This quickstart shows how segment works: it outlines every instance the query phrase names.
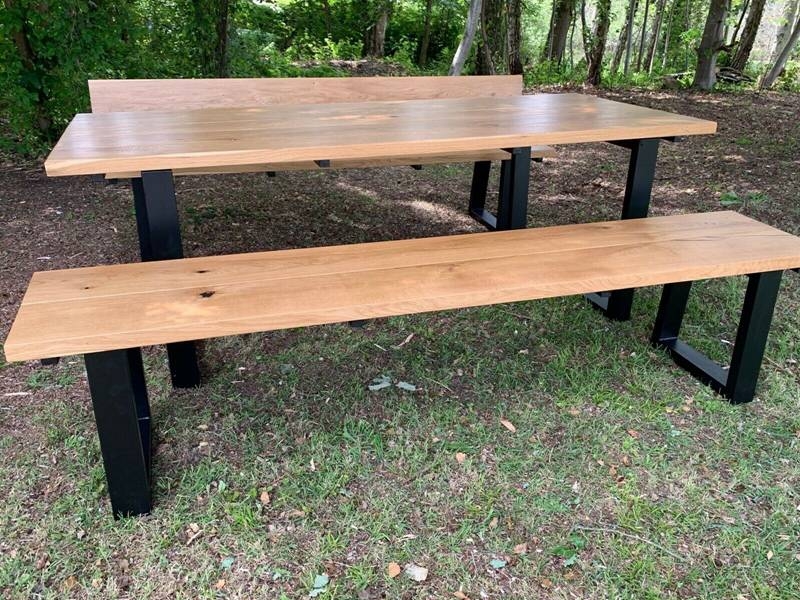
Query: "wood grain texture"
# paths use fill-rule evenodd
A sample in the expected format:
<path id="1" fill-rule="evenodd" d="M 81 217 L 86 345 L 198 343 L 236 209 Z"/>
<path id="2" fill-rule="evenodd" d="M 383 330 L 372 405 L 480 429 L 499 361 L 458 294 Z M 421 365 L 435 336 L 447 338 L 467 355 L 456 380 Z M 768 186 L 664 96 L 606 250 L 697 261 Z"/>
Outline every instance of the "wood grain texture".
<path id="1" fill-rule="evenodd" d="M 6 360 L 26 360 L 329 323 L 642 286 L 800 267 L 800 239 L 731 211 L 523 230 L 153 262 L 35 273 L 5 345 Z"/>
<path id="2" fill-rule="evenodd" d="M 443 164 L 482 161 L 500 161 L 508 159 L 511 154 L 503 150 L 498 150 L 470 152 L 454 152 L 450 154 L 417 155 L 398 157 L 377 157 L 368 159 L 332 160 L 329 169 L 366 168 L 396 166 Z M 228 173 L 248 173 L 274 171 L 285 171 L 318 170 L 322 169 L 312 160 L 292 163 L 277 163 L 257 165 L 240 165 L 210 168 L 197 168 L 177 169 L 172 172 L 175 176 L 198 175 L 206 175 Z M 531 151 L 531 159 L 541 159 L 554 157 L 556 153 L 554 148 L 547 146 L 534 146 Z M 121 179 L 140 176 L 140 172 L 130 172 L 110 173 L 105 174 L 107 179 Z"/>
<path id="3" fill-rule="evenodd" d="M 495 150 L 499 148 L 606 141 L 713 133 L 717 125 L 712 122 L 579 94 L 543 94 L 502 98 L 472 98 L 278 106 L 267 108 L 237 108 L 184 111 L 123 112 L 80 114 L 74 118 L 44 164 L 49 176 L 109 173 L 164 169 L 204 168 L 320 160 L 343 160 Z"/>
<path id="4" fill-rule="evenodd" d="M 163 110 L 191 110 L 209 108 L 263 107 L 290 104 L 321 104 L 347 102 L 449 98 L 518 96 L 522 93 L 522 75 L 439 77 L 433 76 L 407 77 L 253 78 L 219 79 L 136 79 L 88 80 L 92 112 L 121 112 Z"/>

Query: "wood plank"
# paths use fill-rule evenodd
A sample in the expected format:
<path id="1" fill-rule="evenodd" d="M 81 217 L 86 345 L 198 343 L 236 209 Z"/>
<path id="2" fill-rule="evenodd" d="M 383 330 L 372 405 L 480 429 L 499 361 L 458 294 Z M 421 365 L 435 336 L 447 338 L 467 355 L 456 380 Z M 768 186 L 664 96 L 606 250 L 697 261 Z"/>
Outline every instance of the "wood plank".
<path id="1" fill-rule="evenodd" d="M 328 169 L 366 168 L 398 166 L 444 164 L 483 161 L 501 161 L 509 158 L 511 154 L 503 150 L 499 150 L 471 152 L 455 152 L 448 154 L 419 155 L 398 157 L 379 157 L 367 159 L 333 160 Z M 209 169 L 205 168 L 197 168 L 177 169 L 172 173 L 177 176 L 225 174 L 223 173 L 242 173 L 314 170 L 320 170 L 319 166 L 312 160 L 292 163 L 279 163 L 256 165 L 226 166 Z M 534 146 L 531 151 L 531 159 L 551 158 L 557 155 L 555 149 L 549 146 Z M 106 173 L 106 179 L 123 179 L 140 176 L 140 172 Z"/>
<path id="2" fill-rule="evenodd" d="M 714 133 L 716 123 L 579 94 L 543 94 L 502 98 L 473 98 L 279 106 L 268 108 L 239 108 L 172 111 L 79 114 L 74 118 L 44 164 L 49 176 L 74 175 L 165 169 L 205 168 L 318 160 L 342 160 L 480 151 L 525 146 L 550 145 Z"/>
<path id="3" fill-rule="evenodd" d="M 733 212 L 721 212 L 480 234 L 154 262 L 35 273 L 5 346 L 7 360 L 26 360 L 294 327 L 566 295 L 800 267 L 800 239 Z"/>
<path id="4" fill-rule="evenodd" d="M 92 112 L 121 112 L 163 110 L 191 110 L 208 108 L 259 107 L 289 104 L 306 104 L 447 98 L 515 96 L 522 93 L 522 75 L 446 77 L 433 76 L 399 77 L 258 78 L 210 79 L 130 79 L 88 80 Z"/>

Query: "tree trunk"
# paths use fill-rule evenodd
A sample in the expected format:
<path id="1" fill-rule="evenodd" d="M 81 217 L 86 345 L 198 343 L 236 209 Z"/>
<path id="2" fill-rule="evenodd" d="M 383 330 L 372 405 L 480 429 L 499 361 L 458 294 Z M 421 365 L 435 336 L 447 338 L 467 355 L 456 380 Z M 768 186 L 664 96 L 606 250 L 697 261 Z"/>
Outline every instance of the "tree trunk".
<path id="1" fill-rule="evenodd" d="M 704 28 L 702 39 L 697 51 L 698 61 L 694 79 L 693 87 L 704 90 L 712 90 L 716 81 L 716 75 L 715 71 L 717 56 L 724 43 L 724 26 L 727 14 L 728 0 L 712 0 Z"/>
<path id="2" fill-rule="evenodd" d="M 738 71 L 743 72 L 746 68 L 753 45 L 755 41 L 762 18 L 765 5 L 765 0 L 753 0 L 750 9 L 740 42 L 736 47 L 736 51 L 731 61 L 730 66 Z"/>
<path id="3" fill-rule="evenodd" d="M 637 73 L 641 71 L 643 57 L 645 44 L 647 29 L 648 15 L 649 17 L 650 0 L 645 0 L 645 10 L 642 23 L 642 28 L 640 41 L 638 50 L 636 67 Z"/>
<path id="4" fill-rule="evenodd" d="M 321 0 L 323 9 L 325 27 L 326 31 L 326 35 L 329 39 L 332 35 L 332 17 L 331 8 L 329 0 Z"/>
<path id="5" fill-rule="evenodd" d="M 522 0 L 508 0 L 508 50 L 507 54 L 508 58 L 508 72 L 511 74 L 523 74 L 523 69 L 521 49 L 522 37 L 522 25 L 521 21 L 522 7 Z"/>
<path id="6" fill-rule="evenodd" d="M 770 62 L 775 63 L 780 55 L 785 43 L 791 34 L 792 26 L 796 19 L 800 8 L 800 0 L 787 0 L 785 9 L 776 34 L 776 41 Z"/>
<path id="7" fill-rule="evenodd" d="M 427 63 L 429 45 L 430 41 L 431 19 L 433 0 L 427 0 L 425 14 L 424 26 L 422 38 L 421 40 L 418 61 L 419 66 L 424 68 Z"/>
<path id="8" fill-rule="evenodd" d="M 492 75 L 497 73 L 497 66 L 503 67 L 506 63 L 506 48 L 507 44 L 505 23 L 506 11 L 506 0 L 483 0 L 481 23 L 481 40 L 478 48 L 477 65 L 477 74 Z"/>
<path id="9" fill-rule="evenodd" d="M 383 58 L 385 53 L 384 47 L 386 31 L 388 24 L 391 7 L 391 2 L 384 2 L 380 7 L 375 23 L 367 30 L 364 46 L 364 57 Z"/>
<path id="10" fill-rule="evenodd" d="M 464 33 L 455 54 L 449 70 L 448 75 L 453 76 L 459 76 L 463 68 L 464 64 L 470 52 L 481 13 L 482 5 L 482 0 L 470 0 L 470 3 L 466 20 Z"/>
<path id="11" fill-rule="evenodd" d="M 597 13 L 592 40 L 588 70 L 587 83 L 597 86 L 601 84 L 603 57 L 607 40 L 611 14 L 611 0 L 598 0 L 597 7 Z"/>
<path id="12" fill-rule="evenodd" d="M 766 89 L 770 88 L 781 74 L 792 52 L 800 37 L 800 18 L 796 18 L 794 26 L 790 36 L 786 41 L 782 50 L 773 66 L 770 70 L 764 77 L 761 84 L 761 89 Z"/>
<path id="13" fill-rule="evenodd" d="M 16 10 L 20 12 L 19 29 L 12 29 L 10 36 L 20 58 L 24 72 L 30 76 L 21 78 L 21 85 L 36 98 L 34 114 L 35 125 L 41 135 L 49 138 L 52 133 L 52 120 L 46 111 L 47 95 L 45 87 L 40 83 L 47 68 L 43 68 L 31 44 L 31 33 L 28 29 L 25 6 L 18 6 L 14 0 L 3 0 L 3 6 L 10 12 Z M 37 10 L 46 11 L 46 4 L 42 3 Z"/>
<path id="14" fill-rule="evenodd" d="M 568 35 L 571 27 L 574 13 L 575 4 L 575 0 L 554 0 L 553 13 L 545 51 L 545 59 L 559 63 L 563 60 L 566 48 Z"/>
<path id="15" fill-rule="evenodd" d="M 582 43 L 585 60 L 588 66 L 590 61 L 591 47 L 591 33 L 587 24 L 586 11 L 586 0 L 581 0 L 581 10 L 580 8 L 581 23 Z"/>
<path id="16" fill-rule="evenodd" d="M 737 44 L 739 33 L 748 9 L 750 0 L 744 0 L 738 20 L 732 36 L 729 43 L 730 46 L 734 46 Z"/>
<path id="17" fill-rule="evenodd" d="M 670 7 L 669 15 L 667 21 L 667 26 L 665 36 L 664 47 L 662 59 L 662 70 L 666 70 L 669 54 L 670 41 L 673 24 L 674 13 L 677 2 L 677 0 L 673 0 L 673 1 Z"/>
<path id="18" fill-rule="evenodd" d="M 194 21 L 193 25 L 194 45 L 196 50 L 197 66 L 201 74 L 208 76 L 223 78 L 229 75 L 228 45 L 229 39 L 229 25 L 231 9 L 230 0 L 193 0 L 192 4 Z"/>
<path id="19" fill-rule="evenodd" d="M 625 50 L 624 74 L 627 76 L 629 72 L 633 36 L 632 35 L 634 24 L 633 22 L 637 8 L 637 0 L 630 0 L 630 4 L 628 16 L 626 37 Z"/>
<path id="20" fill-rule="evenodd" d="M 661 30 L 666 4 L 666 0 L 658 0 L 655 10 L 656 11 L 655 18 L 646 60 L 647 69 L 649 74 L 652 73 L 655 54 L 661 34 Z"/>
<path id="21" fill-rule="evenodd" d="M 619 66 L 626 46 L 626 42 L 628 35 L 628 31 L 630 24 L 630 20 L 626 20 L 624 23 L 620 33 L 611 66 L 611 72 L 615 74 L 618 72 Z"/>

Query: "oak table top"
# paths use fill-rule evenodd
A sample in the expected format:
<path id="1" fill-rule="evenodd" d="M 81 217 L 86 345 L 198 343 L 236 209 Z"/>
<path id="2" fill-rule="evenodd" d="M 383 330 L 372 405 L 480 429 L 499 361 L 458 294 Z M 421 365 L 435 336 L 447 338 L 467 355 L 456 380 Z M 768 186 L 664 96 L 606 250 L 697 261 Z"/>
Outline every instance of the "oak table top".
<path id="1" fill-rule="evenodd" d="M 51 176 L 82 175 L 169 169 L 231 167 L 267 163 L 379 158 L 505 148 L 710 134 L 717 130 L 714 122 L 580 94 L 541 94 L 499 98 L 469 98 L 272 106 L 267 108 L 234 108 L 169 111 L 82 113 L 75 116 L 45 162 L 46 173 Z"/>

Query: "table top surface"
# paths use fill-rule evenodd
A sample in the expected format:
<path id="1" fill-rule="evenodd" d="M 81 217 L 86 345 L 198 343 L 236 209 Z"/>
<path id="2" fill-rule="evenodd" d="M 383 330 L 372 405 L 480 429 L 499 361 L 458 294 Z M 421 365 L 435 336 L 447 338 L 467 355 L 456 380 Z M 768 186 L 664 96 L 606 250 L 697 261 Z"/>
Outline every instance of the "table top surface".
<path id="1" fill-rule="evenodd" d="M 75 116 L 44 164 L 49 176 L 101 174 L 112 172 L 246 165 L 314 160 L 357 159 L 519 147 L 710 134 L 717 130 L 714 122 L 585 95 L 571 94 L 541 94 L 502 98 L 469 98 L 273 106 L 266 108 L 235 108 L 169 111 L 82 113 Z"/>

